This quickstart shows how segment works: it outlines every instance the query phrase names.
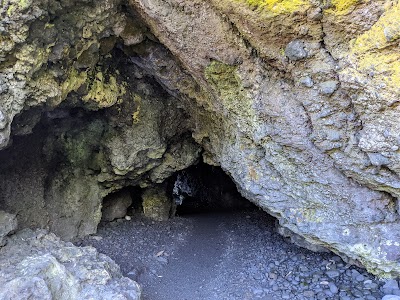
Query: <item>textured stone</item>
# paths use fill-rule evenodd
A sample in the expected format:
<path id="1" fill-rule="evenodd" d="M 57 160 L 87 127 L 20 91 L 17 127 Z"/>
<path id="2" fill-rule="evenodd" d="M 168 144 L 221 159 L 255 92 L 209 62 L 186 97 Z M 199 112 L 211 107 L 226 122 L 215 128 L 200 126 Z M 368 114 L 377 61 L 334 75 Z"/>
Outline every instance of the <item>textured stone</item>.
<path id="1" fill-rule="evenodd" d="M 285 54 L 289 59 L 294 61 L 302 59 L 307 57 L 307 53 L 305 49 L 304 48 L 305 46 L 303 41 L 298 40 L 294 40 L 287 44 L 285 51 Z"/>
<path id="2" fill-rule="evenodd" d="M 108 257 L 99 253 L 92 247 L 77 248 L 70 243 L 63 242 L 54 235 L 43 231 L 24 230 L 13 236 L 6 247 L 2 247 L 2 255 L 0 259 L 0 299 L 38 299 L 61 299 L 120 299 L 133 300 L 140 299 L 141 290 L 137 283 L 127 278 L 122 276 L 118 266 Z"/>
<path id="3" fill-rule="evenodd" d="M 12 233 L 17 229 L 18 225 L 16 217 L 16 215 L 8 213 L 5 212 L 0 210 L 0 247 L 5 245 L 6 243 L 6 236 Z"/>
<path id="4" fill-rule="evenodd" d="M 132 204 L 132 198 L 129 191 L 120 191 L 112 194 L 108 196 L 103 200 L 102 209 L 102 220 L 107 221 L 111 221 L 118 218 L 122 218 L 126 216 L 127 211 L 128 207 Z"/>
<path id="5" fill-rule="evenodd" d="M 142 202 L 143 212 L 145 216 L 151 219 L 158 221 L 164 221 L 168 219 L 171 213 L 172 203 L 166 193 L 165 187 L 161 185 L 162 186 L 156 186 L 147 188 L 143 193 L 142 198 Z"/>

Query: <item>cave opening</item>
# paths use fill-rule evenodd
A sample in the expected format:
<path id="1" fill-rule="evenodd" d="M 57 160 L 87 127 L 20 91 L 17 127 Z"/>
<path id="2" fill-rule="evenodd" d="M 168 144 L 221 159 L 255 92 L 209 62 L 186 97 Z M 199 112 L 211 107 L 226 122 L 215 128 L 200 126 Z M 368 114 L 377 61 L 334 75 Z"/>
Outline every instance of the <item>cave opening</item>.
<path id="1" fill-rule="evenodd" d="M 176 176 L 172 192 L 173 201 L 177 204 L 176 213 L 179 216 L 199 213 L 247 210 L 256 209 L 256 206 L 241 195 L 232 179 L 219 167 L 209 165 L 201 162 L 180 172 Z"/>
<path id="2" fill-rule="evenodd" d="M 189 217 L 198 214 L 225 212 L 250 211 L 259 209 L 258 207 L 246 199 L 241 195 L 232 179 L 219 167 L 206 164 L 201 161 L 183 170 L 178 172 L 169 178 L 163 183 L 142 188 L 138 186 L 126 186 L 110 193 L 102 199 L 102 222 L 105 223 L 124 218 L 129 220 L 133 218 L 142 216 L 161 221 L 176 217 Z"/>

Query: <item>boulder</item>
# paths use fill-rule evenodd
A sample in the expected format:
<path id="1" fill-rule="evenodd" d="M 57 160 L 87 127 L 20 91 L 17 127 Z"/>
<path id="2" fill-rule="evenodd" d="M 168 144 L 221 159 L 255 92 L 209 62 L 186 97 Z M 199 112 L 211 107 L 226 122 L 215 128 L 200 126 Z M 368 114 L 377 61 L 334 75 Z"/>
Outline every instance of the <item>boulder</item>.
<path id="1" fill-rule="evenodd" d="M 172 203 L 170 198 L 168 197 L 164 186 L 162 184 L 157 186 L 149 187 L 143 192 L 142 197 L 142 202 L 143 212 L 145 216 L 153 220 L 158 221 L 163 221 L 167 220 L 170 216 L 172 207 Z"/>
<path id="2" fill-rule="evenodd" d="M 119 267 L 109 257 L 98 253 L 93 247 L 77 247 L 70 243 L 64 242 L 54 235 L 43 230 L 34 231 L 27 229 L 12 236 L 6 246 L 2 248 L 0 260 L 0 299 L 5 300 L 19 299 L 24 300 L 59 300 L 82 299 L 103 299 L 140 300 L 141 290 L 138 284 L 130 279 L 122 276 Z"/>
<path id="3" fill-rule="evenodd" d="M 127 212 L 128 207 L 132 205 L 132 198 L 130 192 L 127 190 L 123 190 L 111 194 L 106 197 L 103 201 L 102 210 L 102 221 L 112 221 L 116 219 L 125 217 Z"/>

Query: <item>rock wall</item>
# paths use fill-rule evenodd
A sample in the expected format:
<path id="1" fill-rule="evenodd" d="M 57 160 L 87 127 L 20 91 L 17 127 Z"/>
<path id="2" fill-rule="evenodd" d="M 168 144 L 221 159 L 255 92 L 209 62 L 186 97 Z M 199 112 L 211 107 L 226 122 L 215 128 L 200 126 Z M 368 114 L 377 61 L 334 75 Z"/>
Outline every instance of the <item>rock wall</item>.
<path id="1" fill-rule="evenodd" d="M 398 154 L 397 102 L 398 97 L 399 15 L 400 4 L 396 1 L 332 1 L 324 5 L 317 1 L 152 1 L 131 0 L 132 4 L 147 22 L 154 33 L 201 86 L 201 92 L 194 95 L 196 102 L 203 107 L 203 111 L 192 110 L 194 136 L 207 150 L 206 157 L 226 170 L 234 179 L 243 194 L 280 220 L 280 224 L 301 235 L 307 240 L 362 262 L 370 271 L 381 275 L 399 272 L 399 225 L 398 202 L 399 182 L 397 166 Z M 194 93 L 182 92 L 192 98 Z"/>
<path id="2" fill-rule="evenodd" d="M 18 213 L 22 226 L 37 222 L 69 237 L 93 232 L 98 222 L 101 198 L 109 192 L 127 185 L 147 185 L 161 182 L 174 172 L 193 164 L 200 152 L 199 146 L 192 141 L 188 133 L 205 149 L 203 156 L 207 163 L 221 166 L 234 180 L 243 195 L 279 219 L 280 224 L 310 242 L 362 263 L 373 273 L 383 275 L 400 275 L 399 170 L 399 147 L 398 108 L 400 73 L 399 57 L 400 5 L 399 1 L 235 0 L 212 1 L 160 0 L 130 0 L 128 4 L 115 1 L 56 1 L 9 1 L 1 8 L 0 39 L 0 148 L 10 145 L 10 130 L 17 146 L 17 136 L 29 134 L 36 124 L 34 134 L 43 135 L 43 143 L 37 147 L 45 159 L 2 167 L 0 202 L 3 209 Z M 2 152 L 2 163 L 20 152 L 12 146 Z M 30 207 L 41 207 L 29 216 L 23 213 Z M 46 212 L 43 221 L 36 215 L 40 210 Z M 91 217 L 86 222 L 80 212 Z"/>

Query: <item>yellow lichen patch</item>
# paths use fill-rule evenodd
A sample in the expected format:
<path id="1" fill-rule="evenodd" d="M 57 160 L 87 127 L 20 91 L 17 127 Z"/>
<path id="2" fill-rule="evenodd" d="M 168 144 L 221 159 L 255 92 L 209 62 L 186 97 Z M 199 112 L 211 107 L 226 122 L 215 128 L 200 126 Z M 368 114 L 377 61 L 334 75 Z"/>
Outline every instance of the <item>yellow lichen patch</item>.
<path id="1" fill-rule="evenodd" d="M 10 16 L 14 13 L 14 11 L 18 9 L 20 10 L 24 10 L 28 8 L 31 5 L 32 1 L 33 0 L 18 0 L 14 1 L 10 1 L 7 11 L 7 15 Z"/>
<path id="2" fill-rule="evenodd" d="M 310 4 L 308 0 L 235 0 L 241 2 L 245 1 L 248 4 L 252 6 L 258 7 L 262 9 L 267 10 L 277 15 L 280 14 L 290 13 L 301 10 L 304 10 L 308 8 Z"/>
<path id="3" fill-rule="evenodd" d="M 75 92 L 86 82 L 87 78 L 87 74 L 86 72 L 82 72 L 78 73 L 77 69 L 72 69 L 69 73 L 68 77 L 64 82 L 61 87 L 62 95 L 61 93 L 62 100 L 65 99 L 70 92 L 75 91 Z"/>
<path id="4" fill-rule="evenodd" d="M 134 101 L 137 106 L 137 108 L 135 112 L 133 112 L 132 117 L 133 124 L 135 124 L 139 123 L 140 119 L 139 117 L 141 109 L 141 103 L 142 101 L 140 96 L 136 94 L 135 94 L 133 98 Z"/>
<path id="5" fill-rule="evenodd" d="M 383 14 L 379 20 L 367 31 L 358 37 L 355 41 L 352 47 L 352 52 L 357 54 L 376 49 L 381 49 L 387 47 L 389 43 L 399 38 L 400 36 L 400 1 L 397 5 L 391 8 Z"/>
<path id="6" fill-rule="evenodd" d="M 389 86 L 393 86 L 398 89 L 400 86 L 400 53 L 391 52 L 393 53 L 365 53 L 359 61 L 359 69 L 364 72 L 373 73 L 375 77 L 382 77 L 382 81 L 383 81 Z"/>
<path id="7" fill-rule="evenodd" d="M 358 2 L 359 4 L 360 0 L 332 0 L 331 3 L 332 4 L 334 8 L 332 9 L 328 9 L 327 12 L 329 13 L 333 13 L 339 15 L 347 14 L 353 6 L 354 7 Z"/>
<path id="8" fill-rule="evenodd" d="M 82 98 L 87 102 L 91 101 L 96 102 L 99 107 L 102 108 L 110 107 L 111 106 L 118 102 L 119 98 L 125 94 L 126 90 L 123 84 L 118 84 L 116 79 L 113 75 L 108 76 L 108 81 L 102 72 L 98 72 L 95 77 L 92 83 L 88 94 Z"/>
<path id="9" fill-rule="evenodd" d="M 373 75 L 375 81 L 379 80 L 387 85 L 387 89 L 398 92 L 400 84 L 400 52 L 394 42 L 400 38 L 400 2 L 388 9 L 372 27 L 353 41 L 351 46 L 350 57 L 355 63 L 359 71 Z"/>
<path id="10" fill-rule="evenodd" d="M 321 216 L 317 215 L 317 213 L 316 209 L 312 208 L 307 208 L 309 209 L 304 209 L 302 212 L 303 217 L 306 221 L 316 223 L 320 223 L 324 220 L 323 219 Z"/>

